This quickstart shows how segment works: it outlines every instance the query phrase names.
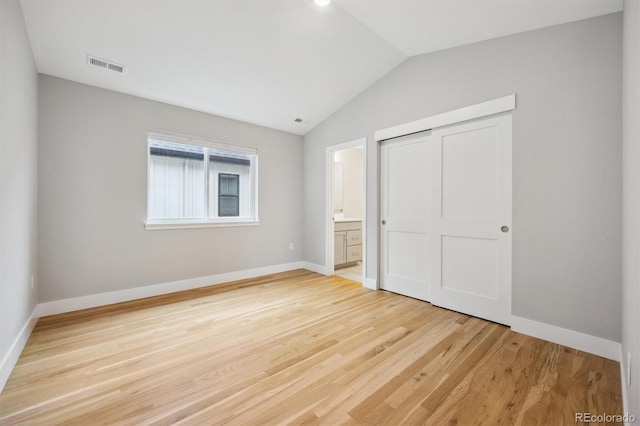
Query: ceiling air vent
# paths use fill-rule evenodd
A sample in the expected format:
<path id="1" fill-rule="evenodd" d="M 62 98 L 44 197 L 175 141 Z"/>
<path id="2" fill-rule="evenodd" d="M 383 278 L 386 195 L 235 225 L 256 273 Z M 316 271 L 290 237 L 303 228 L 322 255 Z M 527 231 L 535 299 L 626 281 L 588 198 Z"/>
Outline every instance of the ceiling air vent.
<path id="1" fill-rule="evenodd" d="M 118 64 L 114 62 L 88 55 L 88 64 L 92 65 L 109 70 L 119 73 L 124 73 L 125 69 L 126 70 L 125 66 Z"/>

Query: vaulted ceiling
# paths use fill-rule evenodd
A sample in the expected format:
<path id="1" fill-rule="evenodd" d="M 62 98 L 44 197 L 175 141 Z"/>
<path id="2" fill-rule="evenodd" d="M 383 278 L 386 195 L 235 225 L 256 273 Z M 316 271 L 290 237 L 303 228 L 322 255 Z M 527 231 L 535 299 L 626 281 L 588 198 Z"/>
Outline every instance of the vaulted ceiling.
<path id="1" fill-rule="evenodd" d="M 622 0 L 335 0 L 326 7 L 319 7 L 311 0 L 21 0 L 38 72 L 95 86 L 303 135 L 408 57 L 506 35 L 615 12 L 622 10 Z M 87 64 L 88 54 L 127 66 L 123 75 Z"/>

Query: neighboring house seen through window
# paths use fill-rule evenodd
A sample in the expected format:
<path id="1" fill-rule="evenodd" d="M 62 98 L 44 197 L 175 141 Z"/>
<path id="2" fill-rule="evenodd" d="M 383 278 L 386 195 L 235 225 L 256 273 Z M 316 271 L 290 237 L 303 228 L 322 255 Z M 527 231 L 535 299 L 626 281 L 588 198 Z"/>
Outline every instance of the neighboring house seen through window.
<path id="1" fill-rule="evenodd" d="M 225 216 L 239 216 L 239 175 L 233 174 L 220 173 L 218 176 L 219 181 L 218 186 L 219 191 L 218 198 L 218 216 L 222 217 Z"/>
<path id="2" fill-rule="evenodd" d="M 251 148 L 237 147 L 198 139 L 153 132 L 148 133 L 148 201 L 147 228 L 166 228 L 190 226 L 209 226 L 227 224 L 252 224 L 258 222 L 257 207 L 257 151 Z"/>

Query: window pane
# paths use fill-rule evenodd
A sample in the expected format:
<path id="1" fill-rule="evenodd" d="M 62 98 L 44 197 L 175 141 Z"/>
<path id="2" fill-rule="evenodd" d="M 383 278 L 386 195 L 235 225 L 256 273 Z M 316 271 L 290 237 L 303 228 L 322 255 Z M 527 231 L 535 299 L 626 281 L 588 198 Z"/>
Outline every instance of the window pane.
<path id="1" fill-rule="evenodd" d="M 219 189 L 220 195 L 239 195 L 239 175 L 223 174 L 221 173 L 219 176 L 220 187 Z"/>
<path id="2" fill-rule="evenodd" d="M 209 159 L 209 212 L 210 218 L 223 217 L 232 217 L 251 218 L 254 213 L 252 213 L 252 204 L 254 195 L 252 191 L 252 169 L 255 156 L 239 152 L 227 151 L 220 149 L 210 149 L 208 153 Z"/>
<path id="3" fill-rule="evenodd" d="M 220 217 L 227 216 L 239 216 L 239 175 L 231 174 L 226 174 L 220 173 L 218 181 L 219 182 L 218 191 L 219 194 L 218 199 L 218 214 Z"/>
<path id="4" fill-rule="evenodd" d="M 149 219 L 204 219 L 205 193 L 204 163 L 205 151 L 203 147 L 153 140 L 149 140 Z"/>
<path id="5" fill-rule="evenodd" d="M 220 217 L 239 216 L 239 198 L 236 196 L 229 196 L 221 195 L 219 198 L 219 213 L 218 211 Z"/>

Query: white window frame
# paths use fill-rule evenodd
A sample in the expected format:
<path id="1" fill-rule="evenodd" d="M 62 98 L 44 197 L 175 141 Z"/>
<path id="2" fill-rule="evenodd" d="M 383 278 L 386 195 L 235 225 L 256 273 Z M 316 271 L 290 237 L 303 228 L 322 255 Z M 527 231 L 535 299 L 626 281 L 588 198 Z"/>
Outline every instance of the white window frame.
<path id="1" fill-rule="evenodd" d="M 150 130 L 147 134 L 146 154 L 147 160 L 147 217 L 144 224 L 146 230 L 177 229 L 219 227 L 242 226 L 254 226 L 259 225 L 258 208 L 258 152 L 257 148 L 248 147 L 166 132 Z M 213 195 L 209 190 L 209 152 L 205 151 L 204 171 L 205 179 L 205 198 L 204 203 L 205 219 L 149 219 L 150 205 L 150 160 L 150 139 L 189 145 L 194 145 L 208 149 L 217 149 L 253 155 L 250 171 L 250 185 L 251 189 L 250 204 L 250 217 L 223 217 L 209 218 L 210 199 Z"/>

